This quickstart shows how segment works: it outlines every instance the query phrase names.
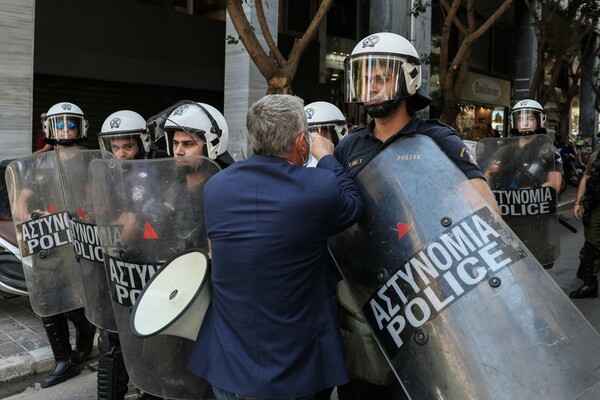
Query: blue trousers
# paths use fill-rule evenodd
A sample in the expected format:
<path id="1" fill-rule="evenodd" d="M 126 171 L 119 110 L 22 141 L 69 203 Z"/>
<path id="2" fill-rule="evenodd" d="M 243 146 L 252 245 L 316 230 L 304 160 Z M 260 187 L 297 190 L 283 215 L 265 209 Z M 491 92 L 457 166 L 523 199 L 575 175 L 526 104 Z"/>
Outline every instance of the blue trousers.
<path id="1" fill-rule="evenodd" d="M 213 385 L 213 391 L 217 400 L 314 400 L 314 395 L 293 398 L 277 399 L 270 399 L 251 397 L 246 396 L 227 391 L 219 388 Z"/>

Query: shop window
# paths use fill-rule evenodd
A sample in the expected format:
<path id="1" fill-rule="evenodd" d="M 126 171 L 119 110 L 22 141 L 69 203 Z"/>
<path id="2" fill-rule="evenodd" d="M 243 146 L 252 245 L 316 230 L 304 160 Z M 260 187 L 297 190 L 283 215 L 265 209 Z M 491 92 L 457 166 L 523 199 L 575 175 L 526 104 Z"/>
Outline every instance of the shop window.
<path id="1" fill-rule="evenodd" d="M 300 36 L 305 32 L 309 25 L 315 12 L 314 2 L 310 0 L 289 0 L 284 2 L 284 25 L 283 29 L 286 34 L 294 36 Z"/>
<path id="2" fill-rule="evenodd" d="M 356 29 L 357 13 L 357 5 L 356 1 L 340 0 L 334 0 L 327 14 L 327 35 L 329 36 L 342 37 L 350 39 L 356 39 L 357 33 Z"/>

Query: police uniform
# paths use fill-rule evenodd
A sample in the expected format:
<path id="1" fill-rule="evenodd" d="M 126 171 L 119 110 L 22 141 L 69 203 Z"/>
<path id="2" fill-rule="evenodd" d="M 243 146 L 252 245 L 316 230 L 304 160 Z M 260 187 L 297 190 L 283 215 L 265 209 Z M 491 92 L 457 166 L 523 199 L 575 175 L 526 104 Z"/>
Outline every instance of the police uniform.
<path id="1" fill-rule="evenodd" d="M 568 295 L 572 298 L 576 298 L 597 297 L 597 293 L 598 285 L 597 276 L 600 270 L 600 160 L 594 152 L 586 168 L 585 174 L 589 176 L 586 182 L 585 194 L 582 200 L 584 209 L 582 220 L 584 227 L 584 236 L 585 242 L 580 254 L 581 263 L 579 268 L 577 274 L 584 282 L 582 286 Z"/>
<path id="2" fill-rule="evenodd" d="M 532 188 L 539 188 L 547 181 L 549 173 L 556 172 L 563 175 L 562 160 L 559 153 L 551 142 L 545 135 L 529 136 L 530 140 L 522 147 L 518 143 L 521 139 L 514 140 L 498 149 L 493 156 L 494 163 L 498 165 L 498 172 L 491 172 L 487 182 L 493 190 L 510 190 Z M 502 217 L 517 236 L 523 241 L 534 256 L 547 269 L 552 268 L 556 248 L 560 246 L 552 232 L 555 227 L 551 222 L 549 216 L 513 215 L 508 214 Z M 551 215 L 556 215 L 554 210 Z"/>
<path id="3" fill-rule="evenodd" d="M 421 134 L 428 136 L 433 139 L 450 160 L 461 170 L 468 179 L 484 177 L 474 158 L 454 129 L 436 120 L 423 120 L 414 116 L 404 127 L 385 142 L 376 137 L 373 131 L 375 126 L 374 120 L 370 122 L 365 128 L 358 130 L 347 136 L 335 147 L 334 154 L 340 163 L 353 178 L 375 157 L 389 144 L 408 135 Z M 351 378 L 351 382 L 338 388 L 338 395 L 341 400 L 360 398 L 365 398 L 382 400 L 389 399 L 399 400 L 406 398 L 404 391 L 397 381 L 385 361 L 380 361 L 381 365 L 361 366 L 347 365 Z M 358 355 L 365 352 L 380 351 L 376 349 L 370 350 L 364 339 L 360 338 L 360 325 L 365 323 L 355 319 L 354 324 L 345 324 L 346 329 L 354 327 L 352 332 L 343 332 L 344 346 L 348 352 L 354 352 Z M 353 319 L 343 306 L 340 307 L 341 319 L 345 321 Z M 385 358 L 381 356 L 372 358 L 374 363 Z M 361 343 L 362 349 L 352 349 L 357 343 Z M 381 384 L 389 381 L 393 384 Z M 358 376 L 366 377 L 358 380 Z M 347 356 L 346 360 L 353 358 Z M 365 372 L 364 368 L 370 369 Z"/>
<path id="4" fill-rule="evenodd" d="M 359 171 L 387 145 L 393 141 L 411 134 L 423 134 L 433 139 L 447 156 L 452 160 L 468 179 L 483 178 L 483 173 L 476 164 L 473 157 L 454 129 L 436 120 L 423 120 L 414 116 L 402 129 L 384 143 L 376 137 L 373 131 L 374 127 L 374 121 L 370 122 L 365 128 L 359 130 L 344 138 L 335 149 L 334 154 L 340 163 L 354 179 Z"/>

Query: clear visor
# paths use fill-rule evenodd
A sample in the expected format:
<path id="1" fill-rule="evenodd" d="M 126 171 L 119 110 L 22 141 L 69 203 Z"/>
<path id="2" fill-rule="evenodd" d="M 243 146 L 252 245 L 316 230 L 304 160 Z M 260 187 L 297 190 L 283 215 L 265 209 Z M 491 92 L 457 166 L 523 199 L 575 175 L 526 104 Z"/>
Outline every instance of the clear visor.
<path id="1" fill-rule="evenodd" d="M 82 116 L 68 115 L 59 115 L 47 117 L 46 128 L 46 138 L 52 140 L 58 141 L 65 140 L 73 140 L 82 138 L 82 126 L 84 126 L 84 122 Z"/>
<path id="2" fill-rule="evenodd" d="M 540 126 L 540 113 L 538 110 L 528 109 L 521 109 L 512 112 L 512 128 L 516 129 L 520 132 L 535 132 Z"/>
<path id="3" fill-rule="evenodd" d="M 345 103 L 355 103 L 376 104 L 399 98 L 407 97 L 406 86 L 404 83 L 403 66 L 405 59 L 397 56 L 376 54 L 377 55 L 363 55 L 351 56 L 345 60 Z"/>
<path id="4" fill-rule="evenodd" d="M 311 135 L 318 134 L 323 137 L 333 142 L 334 142 L 334 137 L 337 136 L 339 140 L 345 133 L 345 125 L 328 123 L 323 124 L 316 124 L 308 126 L 308 130 Z"/>
<path id="5" fill-rule="evenodd" d="M 144 155 L 144 150 L 141 146 L 141 139 L 139 134 L 122 134 L 118 135 L 99 135 L 99 144 L 101 149 L 112 153 L 118 160 L 132 160 Z"/>

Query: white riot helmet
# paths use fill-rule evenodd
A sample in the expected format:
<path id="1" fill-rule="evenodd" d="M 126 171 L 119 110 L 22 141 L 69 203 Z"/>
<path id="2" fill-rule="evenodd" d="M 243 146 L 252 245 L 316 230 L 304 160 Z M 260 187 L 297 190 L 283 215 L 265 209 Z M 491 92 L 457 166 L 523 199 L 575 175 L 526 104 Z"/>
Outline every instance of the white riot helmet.
<path id="1" fill-rule="evenodd" d="M 352 103 L 364 103 L 366 111 L 374 118 L 383 117 L 392 112 L 400 103 L 402 99 L 407 99 L 407 109 L 411 114 L 428 106 L 431 99 L 426 95 L 418 91 L 421 86 L 421 61 L 415 48 L 408 40 L 397 34 L 386 32 L 381 32 L 369 36 L 360 41 L 353 50 L 350 56 L 345 59 L 345 102 Z"/>
<path id="2" fill-rule="evenodd" d="M 531 99 L 524 99 L 515 104 L 511 111 L 511 135 L 516 136 L 523 136 L 537 133 L 542 134 L 546 133 L 545 125 L 546 121 L 546 115 L 544 110 L 540 103 Z"/>
<path id="3" fill-rule="evenodd" d="M 45 132 L 45 141 L 54 145 L 71 145 L 79 142 L 87 137 L 88 123 L 82 110 L 75 104 L 68 102 L 61 102 L 52 106 L 47 112 L 43 123 L 43 127 Z"/>
<path id="4" fill-rule="evenodd" d="M 115 149 L 113 141 L 116 139 L 134 139 L 137 143 L 139 150 L 135 157 L 137 159 L 146 158 L 150 150 L 150 146 L 151 142 L 145 119 L 139 114 L 133 111 L 127 110 L 120 110 L 109 115 L 104 122 L 102 126 L 101 131 L 98 135 L 100 149 L 115 153 Z"/>
<path id="5" fill-rule="evenodd" d="M 163 130 L 166 132 L 167 140 L 167 153 L 172 156 L 171 144 L 174 132 L 179 130 L 188 133 L 191 137 L 195 139 L 195 135 L 202 137 L 205 141 L 204 154 L 209 158 L 214 160 L 218 157 L 226 152 L 229 137 L 228 126 L 224 117 L 216 108 L 205 103 L 193 102 L 185 102 L 172 111 L 165 121 Z"/>
<path id="6" fill-rule="evenodd" d="M 318 132 L 323 129 L 328 130 L 331 134 L 332 141 L 336 146 L 347 132 L 347 122 L 343 114 L 339 108 L 328 102 L 318 101 L 309 104 L 304 107 L 310 132 Z"/>

